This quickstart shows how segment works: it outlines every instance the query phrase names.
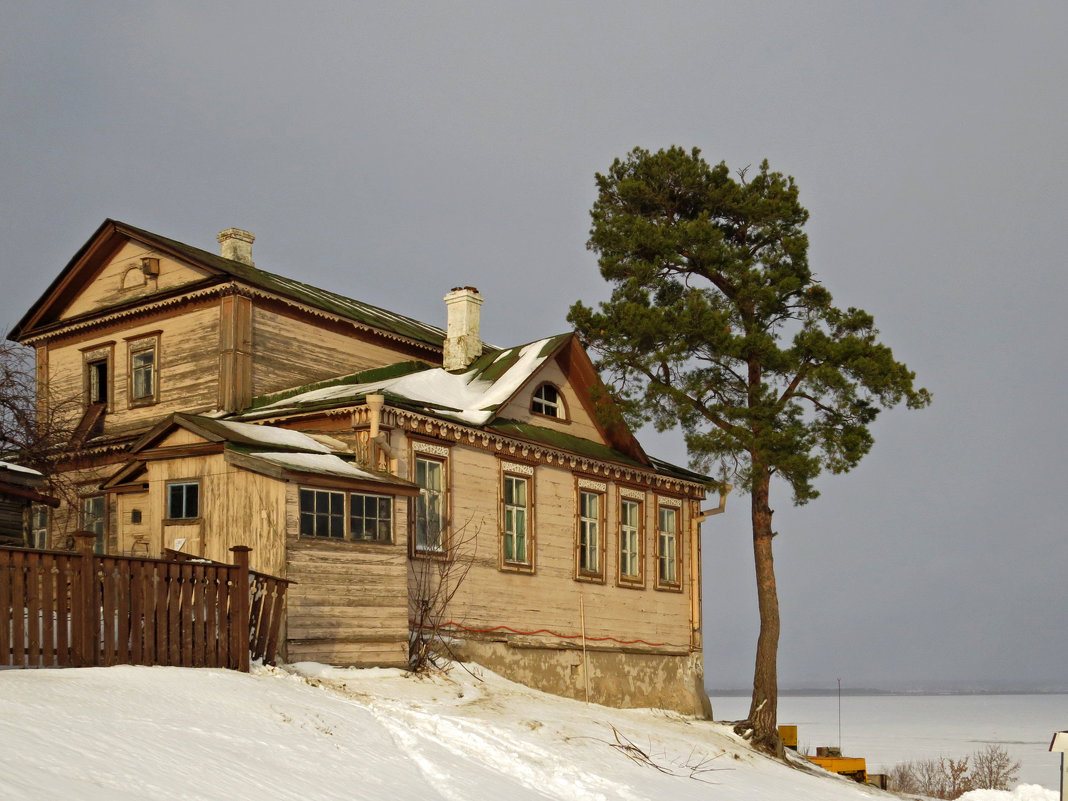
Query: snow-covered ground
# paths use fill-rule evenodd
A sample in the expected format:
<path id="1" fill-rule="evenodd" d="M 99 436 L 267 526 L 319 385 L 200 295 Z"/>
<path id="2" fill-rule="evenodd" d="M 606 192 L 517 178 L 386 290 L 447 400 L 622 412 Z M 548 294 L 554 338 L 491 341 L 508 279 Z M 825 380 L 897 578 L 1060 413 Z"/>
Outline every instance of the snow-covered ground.
<path id="1" fill-rule="evenodd" d="M 260 668 L 250 675 L 220 670 L 131 667 L 0 672 L 0 797 L 6 801 L 66 798 L 83 801 L 257 799 L 316 801 L 364 799 L 478 801 L 482 799 L 613 799 L 846 801 L 889 797 L 874 789 L 794 769 L 749 751 L 725 726 L 651 710 L 616 710 L 541 694 L 474 667 L 477 677 L 456 666 L 446 675 L 414 677 L 397 670 L 345 670 L 304 663 L 287 670 Z M 1056 801 L 1056 793 L 1023 787 L 1012 797 L 1021 801 Z M 971 801 L 1003 801 L 1009 794 L 978 795 Z"/>

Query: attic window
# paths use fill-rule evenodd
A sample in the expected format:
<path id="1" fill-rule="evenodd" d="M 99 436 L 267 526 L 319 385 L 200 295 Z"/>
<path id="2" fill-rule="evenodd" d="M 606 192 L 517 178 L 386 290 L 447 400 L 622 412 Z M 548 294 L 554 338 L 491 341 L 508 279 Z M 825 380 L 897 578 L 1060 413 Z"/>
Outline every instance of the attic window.
<path id="1" fill-rule="evenodd" d="M 566 413 L 563 401 L 556 387 L 548 383 L 541 385 L 534 391 L 531 404 L 531 412 L 559 419 L 566 419 Z"/>

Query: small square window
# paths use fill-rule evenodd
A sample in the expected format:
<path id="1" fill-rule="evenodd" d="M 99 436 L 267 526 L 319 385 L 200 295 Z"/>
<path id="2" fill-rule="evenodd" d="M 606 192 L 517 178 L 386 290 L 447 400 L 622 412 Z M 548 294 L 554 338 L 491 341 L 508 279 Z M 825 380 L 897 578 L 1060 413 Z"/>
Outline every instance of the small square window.
<path id="1" fill-rule="evenodd" d="M 199 517 L 199 482 L 176 482 L 168 484 L 167 518 L 172 520 L 187 519 L 194 519 Z"/>
<path id="2" fill-rule="evenodd" d="M 353 540 L 385 542 L 392 542 L 392 512 L 393 498 L 388 496 L 352 493 L 349 495 L 350 507 L 350 535 Z"/>
<path id="3" fill-rule="evenodd" d="M 334 491 L 302 489 L 300 491 L 300 532 L 301 536 L 343 539 L 345 532 L 345 493 Z"/>

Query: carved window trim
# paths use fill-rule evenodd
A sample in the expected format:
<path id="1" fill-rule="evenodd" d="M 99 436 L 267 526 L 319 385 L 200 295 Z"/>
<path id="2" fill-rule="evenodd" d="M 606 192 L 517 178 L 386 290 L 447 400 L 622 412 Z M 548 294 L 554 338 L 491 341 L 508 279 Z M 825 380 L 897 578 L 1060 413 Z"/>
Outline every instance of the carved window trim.
<path id="1" fill-rule="evenodd" d="M 159 402 L 160 368 L 160 332 L 145 333 L 127 339 L 127 400 L 129 408 L 154 405 Z M 146 371 L 149 387 L 146 393 L 143 386 Z M 147 355 L 149 359 L 146 364 L 143 358 Z"/>
<path id="2" fill-rule="evenodd" d="M 499 568 L 504 572 L 535 573 L 536 538 L 535 533 L 535 494 L 534 467 L 529 464 L 501 460 L 499 464 Z M 522 554 L 509 554 L 510 538 L 517 539 L 517 523 L 519 519 L 523 521 L 522 540 L 525 548 Z M 525 503 L 515 503 L 516 498 L 508 493 L 510 486 L 523 488 Z"/>
<path id="3" fill-rule="evenodd" d="M 628 487 L 619 487 L 618 494 L 616 533 L 617 545 L 617 584 L 622 587 L 645 589 L 645 538 L 646 524 L 645 517 L 647 506 L 645 493 Z M 632 563 L 633 572 L 626 572 L 628 560 Z"/>
<path id="4" fill-rule="evenodd" d="M 684 521 L 681 499 L 658 496 L 656 500 L 656 511 L 654 543 L 655 555 L 655 586 L 658 590 L 682 592 L 683 538 L 682 534 Z M 673 528 L 666 527 L 666 520 L 671 520 Z"/>

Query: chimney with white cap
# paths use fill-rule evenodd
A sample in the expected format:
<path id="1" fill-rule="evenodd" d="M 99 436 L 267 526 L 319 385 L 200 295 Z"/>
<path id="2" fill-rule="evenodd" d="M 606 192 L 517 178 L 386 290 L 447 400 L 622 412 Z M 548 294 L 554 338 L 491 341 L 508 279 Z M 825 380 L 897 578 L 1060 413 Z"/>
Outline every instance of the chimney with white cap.
<path id="1" fill-rule="evenodd" d="M 229 228 L 219 233 L 217 239 L 221 246 L 221 257 L 244 263 L 249 266 L 254 266 L 251 254 L 252 244 L 255 238 L 253 234 L 245 230 L 234 228 Z"/>
<path id="2" fill-rule="evenodd" d="M 456 287 L 444 297 L 447 309 L 447 327 L 443 355 L 443 368 L 448 371 L 460 370 L 469 366 L 482 353 L 482 345 L 479 332 L 480 318 L 480 307 L 483 302 L 483 298 L 474 287 Z"/>

